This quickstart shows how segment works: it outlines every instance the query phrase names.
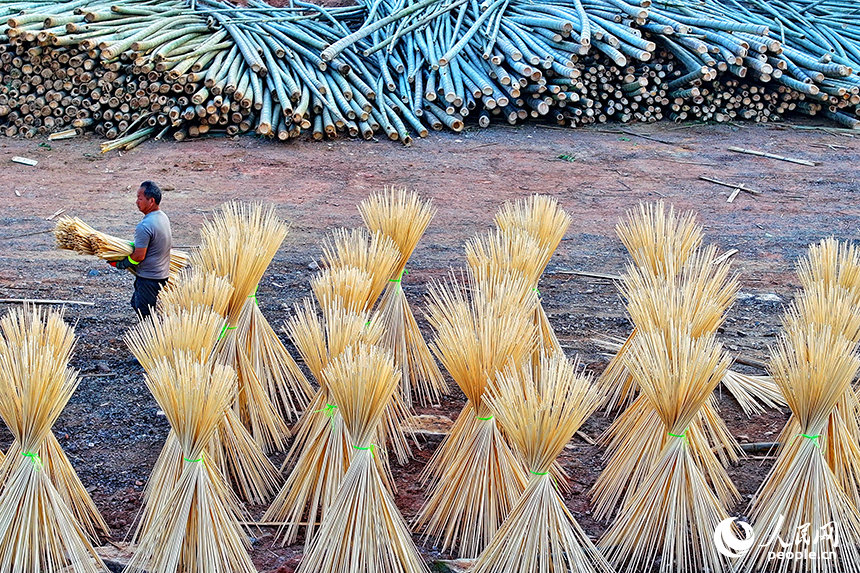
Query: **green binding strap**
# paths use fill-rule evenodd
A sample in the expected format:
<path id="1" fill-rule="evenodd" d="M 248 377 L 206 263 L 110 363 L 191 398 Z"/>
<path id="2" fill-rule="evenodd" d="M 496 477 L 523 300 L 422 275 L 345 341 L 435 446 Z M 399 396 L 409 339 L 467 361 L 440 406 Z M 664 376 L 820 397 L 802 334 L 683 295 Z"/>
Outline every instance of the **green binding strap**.
<path id="1" fill-rule="evenodd" d="M 226 324 L 224 324 L 218 338 L 218 341 L 222 340 L 225 337 L 228 330 L 234 330 L 238 327 L 231 327 Z"/>
<path id="2" fill-rule="evenodd" d="M 191 463 L 202 462 L 204 461 L 204 455 L 202 452 L 200 458 L 196 459 L 191 459 L 183 457 L 184 461 Z"/>
<path id="3" fill-rule="evenodd" d="M 409 274 L 408 270 L 404 268 L 404 270 L 402 271 L 397 279 L 389 279 L 390 282 L 395 282 L 399 283 L 402 282 L 402 279 L 404 275 Z"/>
<path id="4" fill-rule="evenodd" d="M 529 472 L 535 475 L 540 476 L 548 475 L 549 472 L 539 472 L 531 471 Z"/>
<path id="5" fill-rule="evenodd" d="M 494 417 L 492 415 L 488 417 L 476 417 L 477 420 L 486 421 L 490 420 Z"/>
<path id="6" fill-rule="evenodd" d="M 361 450 L 365 450 L 363 451 L 369 450 L 371 451 L 371 455 L 375 458 L 375 446 L 376 445 L 372 444 L 368 447 L 362 447 L 354 445 L 352 446 L 354 449 Z"/>
<path id="7" fill-rule="evenodd" d="M 36 470 L 39 471 L 43 468 L 43 464 L 39 456 L 34 452 L 21 452 L 21 455 L 25 457 L 30 458 Z"/>
<path id="8" fill-rule="evenodd" d="M 820 448 L 819 437 L 820 439 L 820 434 L 818 435 L 809 435 L 801 433 L 797 435 L 810 440 L 814 443 L 816 447 Z"/>
<path id="9" fill-rule="evenodd" d="M 689 440 L 686 434 L 687 434 L 687 429 L 686 429 L 680 434 L 674 434 L 670 432 L 666 432 L 668 436 L 677 438 L 681 438 L 689 442 Z"/>
<path id="10" fill-rule="evenodd" d="M 334 411 L 338 406 L 334 404 L 327 404 L 324 408 L 314 411 L 314 413 L 323 413 L 330 418 L 330 422 L 332 427 L 332 433 L 335 430 Z"/>
<path id="11" fill-rule="evenodd" d="M 256 305 L 259 306 L 257 295 L 258 285 L 256 285 L 254 290 L 252 294 L 248 295 L 248 298 L 253 298 Z"/>

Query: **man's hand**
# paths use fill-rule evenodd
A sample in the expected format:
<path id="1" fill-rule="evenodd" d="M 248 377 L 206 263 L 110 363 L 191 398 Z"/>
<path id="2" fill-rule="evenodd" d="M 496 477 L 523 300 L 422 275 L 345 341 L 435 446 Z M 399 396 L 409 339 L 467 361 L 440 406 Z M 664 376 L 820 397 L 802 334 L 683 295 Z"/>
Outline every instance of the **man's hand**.
<path id="1" fill-rule="evenodd" d="M 114 267 L 121 270 L 127 269 L 135 265 L 127 256 L 126 258 L 118 261 L 109 261 L 109 264 Z"/>

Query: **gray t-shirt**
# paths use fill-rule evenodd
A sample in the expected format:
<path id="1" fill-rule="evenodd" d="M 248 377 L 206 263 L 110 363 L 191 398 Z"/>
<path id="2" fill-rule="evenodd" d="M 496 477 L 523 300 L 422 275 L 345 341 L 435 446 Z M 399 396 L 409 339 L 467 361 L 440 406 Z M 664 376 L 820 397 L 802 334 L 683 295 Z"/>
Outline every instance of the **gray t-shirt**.
<path id="1" fill-rule="evenodd" d="M 155 279 L 165 279 L 169 277 L 170 261 L 170 252 L 172 245 L 172 238 L 169 220 L 166 214 L 160 210 L 149 212 L 136 227 L 134 243 L 135 248 L 147 248 L 145 259 L 136 266 L 137 275 L 144 278 Z"/>

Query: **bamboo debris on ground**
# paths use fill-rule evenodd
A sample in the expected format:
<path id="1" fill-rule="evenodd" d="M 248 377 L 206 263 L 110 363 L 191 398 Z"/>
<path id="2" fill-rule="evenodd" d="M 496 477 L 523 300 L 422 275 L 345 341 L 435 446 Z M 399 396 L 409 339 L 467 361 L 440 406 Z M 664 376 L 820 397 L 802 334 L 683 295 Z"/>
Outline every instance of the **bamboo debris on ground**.
<path id="1" fill-rule="evenodd" d="M 130 256 L 134 250 L 133 243 L 95 230 L 78 218 L 63 216 L 57 220 L 54 232 L 58 249 L 72 250 L 79 254 L 95 256 L 107 261 L 118 261 Z M 183 251 L 171 248 L 170 257 L 170 273 L 169 284 L 175 283 L 178 278 L 178 273 L 189 264 L 189 255 Z M 130 266 L 129 271 L 135 274 L 134 268 Z"/>
<path id="2" fill-rule="evenodd" d="M 374 458 L 379 426 L 388 402 L 397 389 L 399 373 L 389 352 L 375 346 L 359 344 L 348 348 L 327 365 L 324 374 L 350 440 L 349 449 L 353 450 L 347 471 L 335 500 L 323 519 L 319 531 L 298 568 L 299 572 L 329 573 L 359 571 L 388 571 L 392 573 L 427 573 L 427 568 L 414 545 L 408 528 L 383 481 Z"/>
<path id="3" fill-rule="evenodd" d="M 305 545 L 307 549 L 315 536 L 317 523 L 322 522 L 335 500 L 354 453 L 350 447 L 350 439 L 337 403 L 333 397 L 325 374 L 327 366 L 350 346 L 356 344 L 376 344 L 382 336 L 382 326 L 377 316 L 371 319 L 367 313 L 349 310 L 338 304 L 323 306 L 322 317 L 318 316 L 316 306 L 307 299 L 296 307 L 294 314 L 285 325 L 285 329 L 299 351 L 303 361 L 319 385 L 319 390 L 299 421 L 294 442 L 284 465 L 292 462 L 292 468 L 286 481 L 274 501 L 263 516 L 263 520 L 283 523 L 278 532 L 283 545 L 295 543 L 302 523 L 308 523 L 305 532 Z M 375 460 L 387 485 L 392 483 L 380 445 Z"/>
<path id="4" fill-rule="evenodd" d="M 310 386 L 298 366 L 285 349 L 258 308 L 255 292 L 261 278 L 287 234 L 287 226 L 275 216 L 273 207 L 266 208 L 261 204 L 226 203 L 206 225 L 201 230 L 201 247 L 193 254 L 192 265 L 197 272 L 211 272 L 230 281 L 234 289 L 227 310 L 228 324 L 216 348 L 218 360 L 233 367 L 238 374 L 239 385 L 235 407 L 242 421 L 265 452 L 283 449 L 289 431 L 284 421 L 298 418 L 299 413 L 306 407 L 312 393 Z"/>
<path id="5" fill-rule="evenodd" d="M 847 438 L 843 433 L 826 434 L 834 410 L 851 385 L 860 368 L 856 342 L 849 339 L 831 325 L 808 322 L 794 307 L 786 314 L 785 329 L 772 352 L 771 370 L 797 421 L 796 433 L 781 450 L 776 462 L 755 497 L 750 509 L 754 535 L 763 542 L 755 544 L 738 564 L 737 570 L 743 572 L 786 572 L 792 569 L 791 562 L 768 559 L 769 552 L 783 550 L 774 546 L 784 536 L 797 543 L 791 546 L 792 551 L 813 551 L 816 556 L 809 565 L 810 569 L 827 573 L 860 571 L 860 516 L 828 464 L 824 447 L 827 442 Z"/>
<path id="6" fill-rule="evenodd" d="M 536 194 L 514 202 L 506 202 L 499 210 L 494 219 L 498 228 L 505 232 L 511 232 L 515 229 L 527 232 L 538 241 L 544 258 L 538 264 L 539 276 L 543 274 L 551 258 L 564 236 L 571 223 L 571 217 L 560 208 L 556 199 L 550 196 Z M 561 351 L 561 347 L 540 300 L 539 299 L 535 319 L 538 324 L 542 351 L 553 352 Z M 535 364 L 539 363 L 539 356 L 536 352 Z"/>
<path id="7" fill-rule="evenodd" d="M 383 192 L 374 194 L 361 202 L 358 207 L 367 228 L 373 232 L 381 232 L 392 239 L 399 249 L 400 260 L 392 275 L 379 303 L 378 313 L 385 325 L 382 346 L 391 350 L 401 371 L 401 394 L 405 406 L 411 409 L 414 395 L 422 406 L 437 403 L 442 395 L 447 394 L 448 386 L 421 334 L 402 287 L 408 261 L 436 212 L 431 201 L 422 201 L 416 192 L 407 192 L 405 188 L 387 188 Z"/>
<path id="8" fill-rule="evenodd" d="M 53 483 L 56 478 L 48 470 L 75 471 L 69 466 L 46 468 L 41 458 L 48 455 L 48 443 L 51 428 L 77 387 L 77 373 L 67 366 L 74 340 L 73 330 L 63 322 L 61 314 L 27 307 L 12 310 L 0 322 L 0 410 L 0 414 L 12 433 L 15 440 L 0 468 L 3 479 L 0 495 L 0 559 L 3 571 L 44 571 L 52 573 L 69 570 L 78 573 L 94 573 L 107 571 L 75 513 L 76 509 L 65 502 L 68 495 L 87 495 L 85 491 L 57 490 L 68 487 L 70 481 Z M 65 458 L 60 450 L 51 454 L 52 463 Z"/>
<path id="9" fill-rule="evenodd" d="M 390 283 L 390 279 L 401 262 L 402 256 L 399 248 L 392 238 L 379 231 L 372 232 L 364 228 L 347 229 L 341 228 L 334 231 L 323 241 L 323 272 L 318 279 L 325 282 L 317 285 L 314 289 L 321 304 L 346 304 L 346 309 L 361 312 L 370 312 Z M 380 443 L 388 444 L 399 465 L 404 465 L 413 456 L 403 423 L 411 417 L 411 408 L 399 394 L 389 402 L 380 429 Z M 370 289 L 362 281 L 360 289 L 353 289 L 345 280 L 355 276 L 356 270 L 363 271 L 370 279 Z M 330 295 L 342 294 L 341 299 Z M 357 307 L 352 308 L 348 305 L 355 303 Z"/>
<path id="10" fill-rule="evenodd" d="M 165 573 L 186 570 L 209 572 L 231 571 L 252 573 L 256 570 L 247 552 L 248 540 L 239 523 L 239 507 L 222 476 L 205 457 L 205 449 L 234 399 L 236 388 L 236 373 L 229 367 L 214 363 L 202 364 L 193 354 L 177 352 L 173 360 L 161 359 L 146 376 L 147 384 L 169 421 L 181 446 L 182 470 L 175 484 L 164 484 L 170 491 L 169 497 L 149 529 L 144 532 L 137 549 L 126 569 L 131 572 Z"/>
<path id="11" fill-rule="evenodd" d="M 647 475 L 599 543 L 611 563 L 621 571 L 638 571 L 651 564 L 660 553 L 660 572 L 728 571 L 730 567 L 728 559 L 718 552 L 712 538 L 718 524 L 728 517 L 724 504 L 709 487 L 692 445 L 691 425 L 727 369 L 730 361 L 712 335 L 694 336 L 690 331 L 688 321 L 667 315 L 662 329 L 643 328 L 630 345 L 625 361 L 644 395 L 656 410 L 663 424 L 660 434 L 667 436 L 659 454 L 652 464 Z"/>
<path id="12" fill-rule="evenodd" d="M 472 278 L 466 286 L 452 279 L 450 283 L 433 285 L 430 289 L 428 319 L 436 333 L 431 348 L 469 400 L 424 471 L 424 479 L 433 481 L 429 495 L 415 522 L 415 530 L 423 530 L 424 539 L 433 539 L 445 551 L 456 548 L 458 555 L 465 558 L 477 557 L 490 541 L 526 487 L 527 481 L 521 462 L 511 449 L 483 397 L 487 387 L 509 361 L 518 365 L 535 351 L 537 336 L 532 318 L 536 299 L 528 281 L 520 276 L 507 274 L 483 284 Z"/>
<path id="13" fill-rule="evenodd" d="M 546 571 L 577 571 L 585 573 L 610 573 L 612 569 L 570 513 L 555 488 L 550 470 L 557 457 L 581 425 L 600 405 L 602 397 L 587 377 L 577 374 L 579 363 L 569 361 L 562 352 L 551 355 L 542 354 L 537 373 L 530 361 L 518 368 L 510 366 L 488 388 L 485 398 L 505 433 L 523 459 L 530 473 L 528 486 L 474 567 L 474 573 L 538 573 Z"/>

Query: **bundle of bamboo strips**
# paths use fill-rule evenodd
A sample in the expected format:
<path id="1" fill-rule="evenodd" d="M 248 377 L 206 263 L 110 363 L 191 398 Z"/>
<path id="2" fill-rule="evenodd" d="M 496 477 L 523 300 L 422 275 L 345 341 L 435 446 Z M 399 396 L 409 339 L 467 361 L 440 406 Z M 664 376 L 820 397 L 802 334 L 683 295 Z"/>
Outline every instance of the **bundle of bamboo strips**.
<path id="1" fill-rule="evenodd" d="M 658 413 L 663 425 L 658 432 L 666 437 L 658 456 L 649 467 L 649 472 L 599 543 L 613 565 L 623 571 L 639 571 L 653 563 L 657 554 L 661 553 L 660 572 L 728 571 L 728 559 L 719 553 L 712 539 L 718 524 L 728 517 L 723 503 L 709 487 L 692 444 L 695 438 L 690 431 L 696 417 L 728 367 L 729 361 L 713 336 L 693 336 L 686 321 L 666 315 L 663 329 L 643 329 L 631 343 L 624 360 L 644 394 Z"/>
<path id="2" fill-rule="evenodd" d="M 425 480 L 435 478 L 427 501 L 417 517 L 415 528 L 424 530 L 424 538 L 433 538 L 445 551 L 455 547 L 461 557 L 477 557 L 490 541 L 526 487 L 527 481 L 522 464 L 508 445 L 489 407 L 483 399 L 486 389 L 508 363 L 519 364 L 532 355 L 538 340 L 532 318 L 536 301 L 529 282 L 522 277 L 509 274 L 498 277 L 495 283 L 480 285 L 472 278 L 469 296 L 466 286 L 452 280 L 450 284 L 435 284 L 430 289 L 428 319 L 437 333 L 431 348 L 469 400 L 425 470 Z"/>
<path id="3" fill-rule="evenodd" d="M 61 216 L 58 220 L 54 231 L 57 247 L 61 249 L 72 250 L 79 254 L 96 256 L 107 261 L 118 261 L 131 255 L 134 250 L 133 243 L 100 232 L 92 228 L 77 217 L 73 218 Z M 168 284 L 175 283 L 178 273 L 189 264 L 189 257 L 187 253 L 171 248 L 170 257 L 170 276 Z M 134 273 L 134 267 L 130 267 L 129 271 Z"/>
<path id="4" fill-rule="evenodd" d="M 664 277 L 673 277 L 692 254 L 697 252 L 702 242 L 703 233 L 692 212 L 676 216 L 673 206 L 666 207 L 662 200 L 652 204 L 640 204 L 638 210 L 629 211 L 627 219 L 616 226 L 616 232 L 633 260 L 634 265 L 657 281 Z M 767 408 L 776 408 L 784 403 L 774 382 L 768 377 L 754 376 L 728 371 L 722 383 L 737 400 L 747 415 L 762 412 Z M 628 404 L 636 397 L 635 379 L 625 370 L 623 357 L 631 340 L 636 336 L 635 324 L 634 330 L 620 347 L 615 343 L 598 342 L 605 347 L 616 352 L 597 382 L 610 397 L 607 403 L 607 412 Z M 731 301 L 726 301 L 727 308 Z"/>
<path id="5" fill-rule="evenodd" d="M 260 311 L 256 298 L 257 285 L 287 234 L 287 226 L 276 217 L 272 207 L 265 208 L 260 204 L 227 203 L 217 212 L 213 220 L 206 223 L 201 232 L 201 247 L 192 256 L 192 265 L 196 272 L 211 272 L 229 281 L 234 288 L 227 310 L 228 325 L 223 331 L 216 350 L 218 360 L 233 367 L 238 373 L 239 385 L 235 407 L 244 425 L 249 428 L 255 440 L 266 451 L 282 449 L 289 432 L 284 421 L 297 418 L 300 411 L 306 407 L 312 391 L 304 376 Z"/>
<path id="6" fill-rule="evenodd" d="M 785 572 L 799 567 L 826 573 L 839 571 L 854 572 L 860 570 L 860 516 L 828 464 L 823 440 L 834 409 L 850 387 L 860 368 L 856 344 L 828 324 L 811 323 L 795 309 L 790 309 L 786 316 L 785 330 L 771 353 L 771 370 L 797 421 L 796 432 L 782 449 L 768 476 L 755 497 L 750 510 L 755 538 L 763 541 L 754 544 L 739 563 L 737 569 L 742 572 L 777 571 Z M 778 560 L 768 558 L 776 551 L 800 553 L 803 558 Z M 843 433 L 826 434 L 827 441 L 846 439 Z"/>
<path id="7" fill-rule="evenodd" d="M 447 385 L 421 334 L 402 287 L 403 279 L 407 273 L 406 265 L 435 213 L 435 209 L 430 201 L 423 202 L 415 192 L 407 192 L 405 188 L 388 188 L 365 199 L 358 207 L 367 228 L 373 232 L 381 232 L 392 239 L 397 246 L 401 255 L 379 304 L 378 312 L 385 327 L 381 345 L 392 352 L 401 371 L 401 394 L 406 408 L 411 408 L 414 394 L 422 406 L 439 402 L 440 397 L 448 391 Z"/>
<path id="8" fill-rule="evenodd" d="M 503 375 L 496 377 L 485 398 L 506 434 L 525 461 L 530 474 L 527 488 L 475 565 L 474 573 L 536 573 L 548 571 L 570 571 L 611 573 L 612 569 L 569 512 L 554 486 L 550 468 L 559 454 L 581 425 L 600 405 L 602 397 L 586 377 L 576 374 L 580 364 L 568 360 L 562 352 L 551 355 L 542 354 L 537 373 L 530 361 L 519 368 L 508 366 Z"/>
<path id="9" fill-rule="evenodd" d="M 247 551 L 248 539 L 239 524 L 239 508 L 222 476 L 206 458 L 204 452 L 218 425 L 233 401 L 236 388 L 236 373 L 227 366 L 200 363 L 194 354 L 177 352 L 172 360 L 161 359 L 146 376 L 147 385 L 167 417 L 181 446 L 182 470 L 174 484 L 163 484 L 171 492 L 150 526 L 144 533 L 136 551 L 126 568 L 129 572 L 167 573 L 181 570 L 207 572 L 256 572 Z"/>
<path id="10" fill-rule="evenodd" d="M 390 354 L 379 347 L 360 344 L 348 348 L 338 357 L 333 359 L 326 368 L 324 374 L 350 440 L 351 457 L 348 469 L 333 504 L 323 517 L 319 532 L 310 546 L 297 571 L 320 573 L 362 571 L 388 571 L 394 573 L 421 573 L 429 571 L 418 554 L 408 528 L 383 481 L 374 458 L 376 448 L 374 441 L 378 436 L 378 427 L 388 402 L 397 389 L 399 373 Z"/>
<path id="11" fill-rule="evenodd" d="M 542 250 L 543 259 L 538 262 L 539 275 L 543 274 L 550 259 L 560 243 L 571 222 L 571 217 L 560 208 L 556 199 L 550 196 L 534 194 L 527 198 L 504 204 L 494 218 L 498 228 L 505 232 L 510 232 L 516 229 L 526 232 L 536 239 Z M 538 301 L 535 320 L 539 328 L 542 351 L 557 352 L 562 349 L 543 307 L 543 303 Z M 535 364 L 540 360 L 536 353 Z"/>
<path id="12" fill-rule="evenodd" d="M 0 561 L 3 571 L 32 571 L 90 573 L 107 571 L 88 538 L 87 529 L 95 536 L 92 521 L 84 528 L 78 520 L 80 516 L 92 520 L 92 516 L 76 515 L 80 508 L 66 503 L 69 496 L 90 499 L 78 480 L 58 480 L 58 472 L 74 472 L 57 444 L 54 452 L 48 442 L 51 427 L 77 387 L 77 373 L 67 366 L 74 337 L 72 329 L 65 325 L 60 314 L 53 312 L 47 313 L 31 308 L 13 309 L 0 323 L 0 413 L 15 439 L 0 468 L 3 479 L 0 495 Z M 46 467 L 41 460 L 49 456 L 53 467 Z M 68 489 L 72 481 L 79 487 L 79 491 Z M 107 533 L 107 527 L 98 516 L 103 533 Z"/>
<path id="13" fill-rule="evenodd" d="M 212 272 L 206 273 L 201 272 L 193 273 L 188 269 L 180 273 L 175 283 L 166 285 L 159 293 L 158 302 L 158 310 L 165 313 L 174 310 L 191 310 L 195 307 L 200 306 L 209 309 L 226 319 L 228 312 L 228 306 L 233 292 L 233 288 L 229 281 Z"/>
<path id="14" fill-rule="evenodd" d="M 322 243 L 324 272 L 311 284 L 321 305 L 343 304 L 348 311 L 369 312 L 373 309 L 401 262 L 402 255 L 395 241 L 380 231 L 371 232 L 363 228 L 350 229 L 337 229 Z M 389 403 L 380 426 L 380 443 L 388 445 L 401 466 L 412 457 L 412 450 L 402 424 L 411 417 L 411 408 L 398 393 Z M 362 274 L 362 281 L 355 288 L 347 282 L 357 274 Z M 364 274 L 370 278 L 370 289 L 363 279 Z"/>
<path id="15" fill-rule="evenodd" d="M 805 324 L 829 325 L 834 331 L 857 345 L 860 341 L 860 254 L 853 245 L 828 238 L 810 247 L 808 254 L 798 262 L 798 275 L 804 290 L 793 303 L 797 313 L 786 315 L 786 322 L 800 320 Z M 858 422 L 860 407 L 856 390 L 849 386 L 830 415 L 821 443 L 825 453 L 825 457 L 838 482 L 856 508 L 860 509 L 860 428 Z M 800 430 L 800 423 L 793 414 L 781 435 L 779 441 L 783 449 Z"/>
<path id="16" fill-rule="evenodd" d="M 737 281 L 728 279 L 729 265 L 725 262 L 716 265 L 716 248 L 712 246 L 694 252 L 674 275 L 657 279 L 634 265 L 630 267 L 624 278 L 624 294 L 628 301 L 628 309 L 637 327 L 637 334 L 643 330 L 666 332 L 677 323 L 685 324 L 690 336 L 696 339 L 714 337 L 737 288 Z M 662 431 L 663 422 L 656 407 L 647 396 L 641 394 L 600 438 L 608 444 L 607 453 L 609 461 L 592 490 L 596 516 L 607 519 L 617 507 L 627 506 L 656 461 L 667 440 Z M 722 466 L 738 461 L 740 448 L 718 413 L 713 397 L 709 397 L 694 417 L 689 428 L 689 446 L 702 472 L 712 485 L 720 502 L 726 507 L 738 499 L 739 495 Z"/>
<path id="17" fill-rule="evenodd" d="M 314 537 L 318 521 L 322 521 L 334 501 L 353 455 L 341 413 L 331 394 L 328 380 L 325 375 L 326 367 L 352 344 L 376 344 L 382 336 L 382 325 L 377 318 L 369 318 L 368 313 L 349 310 L 338 304 L 323 306 L 322 317 L 318 316 L 316 307 L 308 299 L 298 306 L 285 327 L 306 365 L 319 385 L 319 390 L 297 424 L 296 437 L 285 463 L 293 462 L 292 470 L 276 498 L 263 517 L 264 521 L 284 522 L 278 534 L 283 535 L 282 544 L 292 544 L 296 540 L 303 517 L 306 517 L 305 546 L 309 546 Z M 390 483 L 383 457 L 379 454 L 376 459 L 381 466 L 381 475 Z"/>
<path id="18" fill-rule="evenodd" d="M 205 304 L 193 304 L 188 308 L 169 307 L 143 321 L 128 332 L 125 338 L 126 343 L 147 372 L 151 372 L 160 360 L 173 361 L 178 352 L 192 355 L 200 362 L 205 364 L 212 360 L 219 333 L 223 331 L 225 319 Z M 265 503 L 274 495 L 279 479 L 279 474 L 231 408 L 219 423 L 211 440 L 206 447 L 207 459 L 231 482 L 242 499 L 258 504 Z M 151 525 L 167 500 L 172 486 L 181 473 L 181 444 L 172 430 L 151 473 L 144 495 L 144 510 L 136 535 L 139 539 Z M 178 284 L 178 290 L 199 281 Z M 228 291 L 224 288 L 221 299 L 226 301 Z"/>

